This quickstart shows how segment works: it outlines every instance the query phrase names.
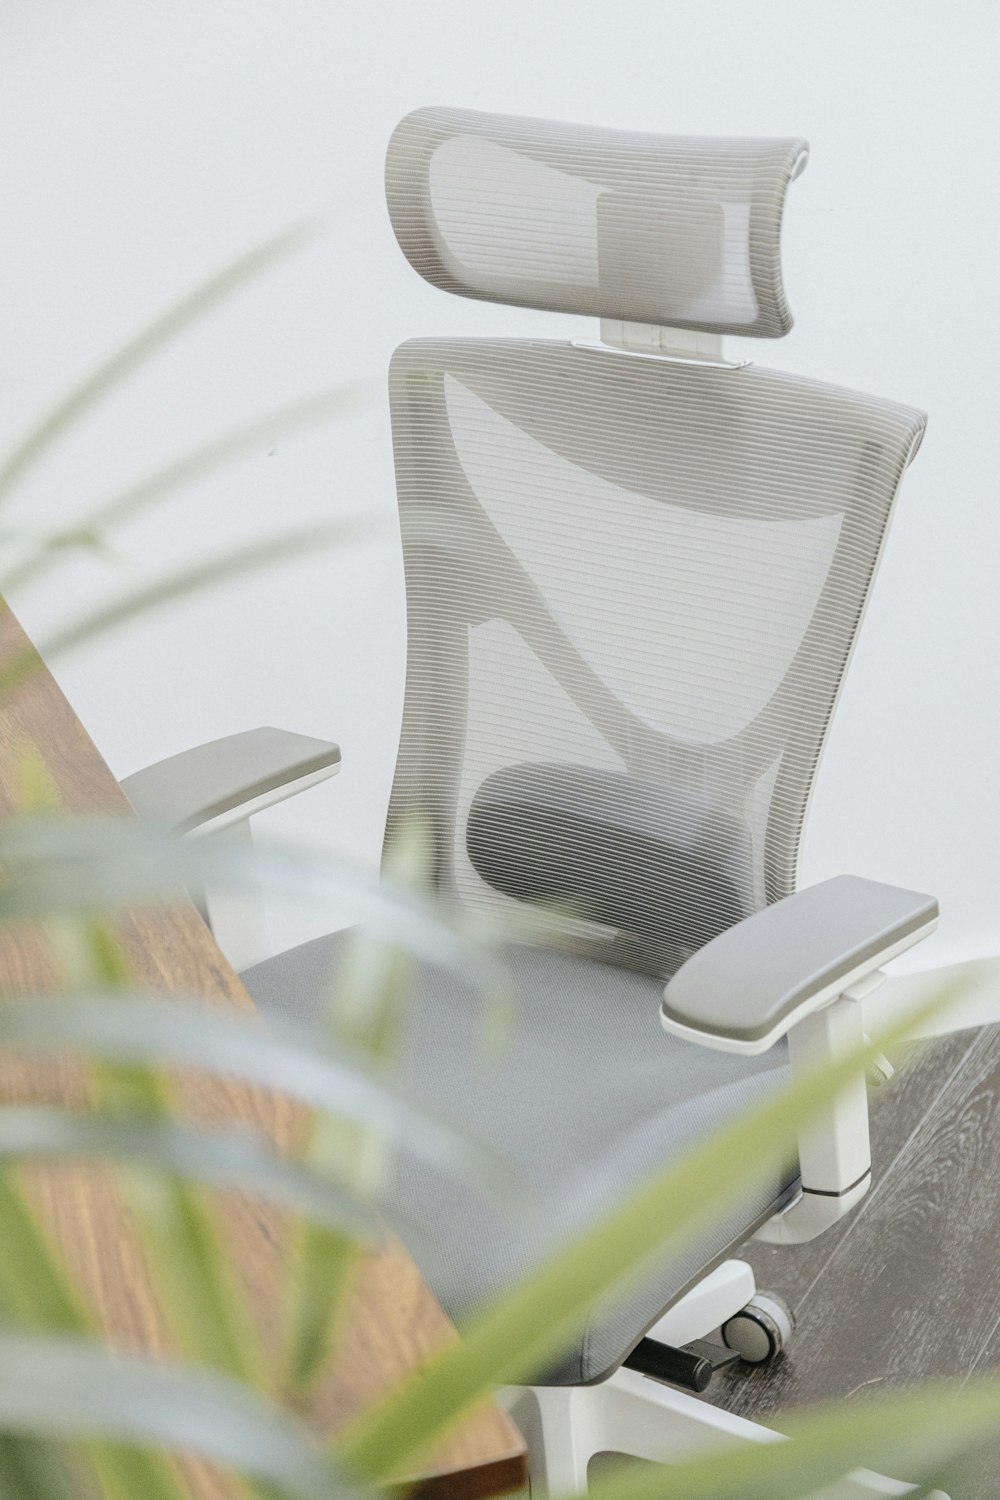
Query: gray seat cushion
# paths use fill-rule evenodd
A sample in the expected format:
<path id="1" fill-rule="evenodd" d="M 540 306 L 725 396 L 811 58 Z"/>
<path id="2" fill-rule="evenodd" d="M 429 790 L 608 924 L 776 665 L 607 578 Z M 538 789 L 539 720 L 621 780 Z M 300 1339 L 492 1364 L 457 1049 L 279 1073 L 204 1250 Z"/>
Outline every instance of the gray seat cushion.
<path id="1" fill-rule="evenodd" d="M 544 1209 L 526 1224 L 484 1193 L 405 1158 L 386 1175 L 384 1207 L 391 1221 L 415 1223 L 436 1249 L 424 1268 L 441 1303 L 456 1321 L 509 1286 L 560 1243 L 611 1209 L 632 1188 L 695 1140 L 753 1105 L 785 1077 L 785 1057 L 779 1049 L 758 1059 L 733 1057 L 670 1038 L 659 1027 L 661 984 L 648 977 L 542 948 L 508 947 L 503 954 L 520 996 L 508 1041 L 495 1057 L 484 1051 L 485 1001 L 453 975 L 423 969 L 413 989 L 396 1066 L 409 1088 L 503 1154 L 526 1180 Z M 745 1238 L 756 1222 L 784 1201 L 794 1183 L 778 1174 L 680 1254 L 661 1259 L 623 1296 L 594 1306 L 586 1328 L 561 1364 L 541 1377 L 548 1383 L 571 1384 L 596 1381 L 614 1370 L 664 1308 L 702 1271 Z M 347 934 L 333 934 L 287 952 L 247 971 L 242 980 L 264 1014 L 309 1023 L 319 1018 Z"/>

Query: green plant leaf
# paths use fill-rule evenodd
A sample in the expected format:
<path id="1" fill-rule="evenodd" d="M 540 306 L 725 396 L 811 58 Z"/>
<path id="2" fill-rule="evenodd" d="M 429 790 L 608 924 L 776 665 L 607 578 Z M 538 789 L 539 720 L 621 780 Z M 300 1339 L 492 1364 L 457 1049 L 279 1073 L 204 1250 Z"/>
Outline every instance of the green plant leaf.
<path id="1" fill-rule="evenodd" d="M 25 1198 L 12 1181 L 8 1172 L 0 1171 L 0 1232 L 2 1236 L 2 1254 L 0 1258 L 0 1307 L 4 1319 L 52 1330 L 90 1331 L 94 1326 L 92 1320 L 61 1267 L 54 1258 L 46 1238 Z"/>
<path id="2" fill-rule="evenodd" d="M 128 1157 L 118 1163 L 129 1204 L 138 1220 L 174 1331 L 186 1356 L 252 1385 L 261 1382 L 264 1366 L 252 1320 L 235 1280 L 233 1268 L 206 1201 L 184 1177 L 150 1171 L 148 1165 L 136 1166 Z M 169 1123 L 170 1101 L 164 1078 L 152 1069 L 133 1066 L 125 1069 L 103 1066 L 96 1069 L 100 1100 L 127 1121 L 140 1114 L 150 1130 Z"/>
<path id="3" fill-rule="evenodd" d="M 2 1433 L 0 1437 L 0 1494 L 7 1500 L 73 1500 L 73 1480 L 63 1456 L 54 1445 L 34 1438 Z M 179 1500 L 175 1493 L 170 1500 Z"/>
<path id="4" fill-rule="evenodd" d="M 913 1390 L 856 1404 L 839 1401 L 774 1415 L 768 1422 L 791 1439 L 786 1444 L 742 1445 L 736 1449 L 631 1475 L 622 1473 L 589 1487 L 590 1500 L 808 1500 L 838 1478 L 861 1468 L 904 1482 L 924 1485 L 944 1482 L 949 1465 L 971 1448 L 1000 1438 L 1000 1379 L 993 1375 L 960 1386 L 957 1382 L 929 1382 Z"/>
<path id="5" fill-rule="evenodd" d="M 395 1054 L 412 978 L 412 956 L 396 943 L 389 946 L 363 927 L 349 932 L 340 961 L 330 978 L 325 1030 L 334 1049 L 343 1042 L 370 1057 L 389 1059 Z M 299 1228 L 289 1325 L 287 1384 L 292 1398 L 303 1402 L 320 1377 L 336 1337 L 337 1322 L 357 1259 L 357 1244 L 319 1223 L 303 1222 Z M 356 1123 L 322 1114 L 315 1120 L 305 1159 L 323 1172 L 349 1184 L 359 1202 L 375 1198 L 385 1169 L 383 1139 Z M 419 883 L 427 870 L 429 845 L 423 827 L 413 823 L 397 841 L 382 868 L 406 888 Z"/>
<path id="6" fill-rule="evenodd" d="M 231 581 L 297 558 L 314 555 L 318 551 L 371 532 L 373 524 L 355 520 L 345 522 L 312 524 L 267 536 L 152 580 L 133 592 L 76 619 L 39 644 L 38 650 L 26 649 L 0 669 L 0 693 L 7 692 L 38 669 L 39 659 L 49 662 L 94 641 L 131 620 L 220 583 Z"/>
<path id="7" fill-rule="evenodd" d="M 191 1137 L 178 1139 L 170 1118 L 170 1100 L 165 1081 L 153 1068 L 113 1064 L 96 1068 L 99 1096 L 113 1114 L 80 1116 L 50 1108 L 16 1109 L 6 1119 L 7 1135 L 0 1134 L 0 1157 L 6 1140 L 14 1154 L 46 1154 L 47 1146 L 66 1156 L 102 1154 L 101 1143 L 117 1145 L 119 1173 L 127 1199 L 145 1239 L 146 1249 L 165 1297 L 166 1312 L 180 1346 L 187 1356 L 251 1383 L 264 1370 L 256 1333 L 208 1205 L 191 1183 L 196 1158 Z M 128 990 L 131 977 L 125 954 L 106 922 L 79 923 L 82 954 L 94 985 L 108 986 L 119 996 Z M 188 1163 L 188 1176 L 170 1170 L 167 1157 L 172 1153 Z M 208 1138 L 204 1150 L 218 1149 Z M 161 1171 L 151 1170 L 158 1160 Z"/>
<path id="8" fill-rule="evenodd" d="M 235 1280 L 232 1263 L 206 1203 L 195 1188 L 178 1175 L 165 1176 L 126 1164 L 118 1164 L 130 1205 L 140 1225 L 160 1296 L 184 1356 L 253 1387 L 266 1387 L 266 1366 L 249 1310 Z"/>
<path id="9" fill-rule="evenodd" d="M 215 881 L 239 887 L 252 879 L 253 865 L 241 852 L 209 840 L 184 842 L 163 830 L 151 828 L 130 817 L 78 817 L 55 812 L 0 819 L 0 920 L 45 920 L 75 915 L 104 917 L 117 910 L 180 898 L 185 886 Z"/>
<path id="10" fill-rule="evenodd" d="M 316 233 L 317 225 L 300 222 L 263 241 L 218 270 L 126 342 L 55 403 L 53 407 L 28 430 L 0 466 L 0 498 L 6 495 L 72 425 L 160 350 L 232 295 L 304 246 Z"/>
<path id="11" fill-rule="evenodd" d="M 81 1445 L 83 1453 L 95 1472 L 102 1500 L 185 1500 L 190 1500 L 173 1467 L 161 1453 L 115 1443 L 90 1440 Z M 269 1500 L 259 1490 L 253 1492 L 252 1500 Z M 53 1440 L 37 1439 L 40 1447 L 44 1441 L 50 1449 Z"/>
<path id="12" fill-rule="evenodd" d="M 0 920 L 47 919 L 76 913 L 101 915 L 156 901 L 174 899 L 182 887 L 202 889 L 213 885 L 264 892 L 327 916 L 332 906 L 350 911 L 356 921 L 364 924 L 367 938 L 407 950 L 430 965 L 450 971 L 490 995 L 506 1000 L 510 990 L 509 975 L 487 944 L 494 934 L 470 923 L 459 922 L 436 902 L 383 880 L 365 864 L 343 855 L 270 841 L 242 847 L 214 838 L 186 838 L 128 817 L 71 816 L 64 814 L 25 816 L 0 820 Z"/>
<path id="13" fill-rule="evenodd" d="M 339 1448 L 352 1470 L 371 1480 L 395 1473 L 422 1452 L 474 1402 L 496 1385 L 524 1383 L 561 1353 L 598 1298 L 621 1294 L 654 1255 L 678 1246 L 749 1191 L 753 1184 L 780 1169 L 794 1148 L 797 1131 L 878 1055 L 955 998 L 949 989 L 836 1066 L 811 1072 L 686 1153 L 682 1160 L 656 1174 L 613 1213 L 558 1252 L 508 1295 L 488 1306 L 461 1328 L 461 1341 L 441 1353 L 424 1370 L 340 1435 Z"/>
<path id="14" fill-rule="evenodd" d="M 288 1399 L 297 1405 L 305 1402 L 323 1370 L 335 1344 L 338 1315 L 344 1304 L 359 1260 L 360 1247 L 356 1239 L 319 1225 L 308 1225 L 308 1233 L 300 1235 L 293 1267 L 291 1287 L 291 1304 L 288 1316 L 284 1382 Z"/>
<path id="15" fill-rule="evenodd" d="M 105 549 L 103 534 L 107 529 L 130 520 L 178 490 L 259 451 L 263 447 L 318 426 L 357 404 L 359 389 L 350 385 L 319 393 L 280 407 L 193 449 L 155 471 L 136 480 L 111 497 L 78 514 L 72 525 L 32 539 L 34 544 L 29 554 L 0 580 L 0 593 L 5 595 L 26 586 L 51 567 L 80 549 Z"/>
<path id="16" fill-rule="evenodd" d="M 0 1160 L 7 1163 L 38 1157 L 68 1160 L 102 1158 L 159 1173 L 182 1176 L 210 1187 L 242 1190 L 286 1210 L 366 1242 L 383 1238 L 384 1221 L 339 1184 L 307 1164 L 288 1161 L 275 1153 L 263 1135 L 247 1127 L 203 1131 L 174 1121 L 103 1113 L 78 1113 L 46 1105 L 13 1105 L 0 1108 Z M 51 1326 L 66 1326 L 66 1318 L 56 1319 Z"/>
<path id="17" fill-rule="evenodd" d="M 91 1334 L 96 1329 L 92 1317 L 76 1294 L 25 1199 L 6 1172 L 0 1172 L 0 1314 L 4 1323 L 59 1333 Z M 132 1500 L 140 1493 L 144 1500 L 181 1500 L 168 1470 L 157 1456 L 133 1452 L 125 1458 L 100 1444 L 88 1445 L 87 1455 L 99 1475 L 106 1500 Z M 26 1485 L 44 1483 L 48 1467 L 50 1491 L 38 1500 L 58 1500 L 57 1477 L 61 1470 L 55 1455 L 47 1455 L 41 1445 L 30 1439 L 16 1439 L 7 1445 L 2 1459 Z"/>
<path id="18" fill-rule="evenodd" d="M 54 1439 L 104 1438 L 109 1441 L 191 1452 L 276 1486 L 282 1494 L 304 1500 L 359 1500 L 358 1492 L 329 1463 L 297 1421 L 253 1391 L 215 1373 L 108 1350 L 93 1341 L 70 1337 L 17 1335 L 0 1333 L 0 1430 Z"/>
<path id="19" fill-rule="evenodd" d="M 343 1048 L 337 1057 L 323 1050 L 312 1033 L 296 1038 L 285 1028 L 266 1030 L 252 1018 L 211 1009 L 202 1003 L 115 991 L 108 994 L 34 997 L 30 1004 L 0 1006 L 0 1046 L 47 1051 L 84 1051 L 90 1058 L 155 1067 L 179 1067 L 219 1073 L 288 1095 L 316 1109 L 359 1120 L 439 1170 L 459 1172 L 493 1196 L 504 1195 L 512 1207 L 526 1204 L 523 1189 L 505 1161 L 435 1116 L 370 1061 Z"/>

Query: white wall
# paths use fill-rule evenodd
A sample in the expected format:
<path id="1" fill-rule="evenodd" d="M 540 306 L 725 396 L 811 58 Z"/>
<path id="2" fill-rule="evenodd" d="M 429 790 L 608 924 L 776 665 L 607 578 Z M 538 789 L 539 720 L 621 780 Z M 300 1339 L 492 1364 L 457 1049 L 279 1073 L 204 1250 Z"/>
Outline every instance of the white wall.
<path id="1" fill-rule="evenodd" d="M 4 0 L 0 12 L 3 235 L 0 244 L 0 437 L 11 438 L 63 385 L 216 263 L 303 213 L 327 212 L 326 238 L 175 347 L 75 434 L 26 486 L 16 514 L 43 526 L 213 431 L 322 384 L 360 378 L 370 397 L 364 410 L 324 432 L 250 460 L 120 535 L 131 564 L 74 566 L 50 588 L 14 600 L 36 637 L 81 604 L 179 559 L 307 516 L 361 512 L 383 520 L 383 533 L 345 555 L 316 557 L 127 633 L 58 668 L 62 682 L 117 773 L 194 742 L 263 722 L 339 739 L 345 751 L 341 778 L 266 816 L 270 827 L 375 858 L 392 769 L 402 690 L 403 615 L 384 386 L 389 351 L 405 337 L 432 332 L 589 334 L 586 321 L 462 302 L 422 284 L 397 252 L 381 202 L 382 148 L 397 117 L 421 103 L 445 103 L 672 132 L 807 135 L 813 160 L 792 194 L 784 254 L 797 327 L 781 346 L 753 350 L 759 361 L 885 394 L 929 409 L 930 432 L 906 483 L 894 534 L 819 781 L 801 875 L 806 883 L 846 869 L 939 892 L 946 919 L 917 963 L 1000 952 L 996 867 L 1000 835 L 998 679 L 1000 512 L 994 466 L 998 322 L 996 169 L 998 13 L 991 0 L 844 0 L 836 7 L 786 0 L 518 0 L 322 4 L 315 0 L 174 0 L 157 6 L 128 0 Z M 278 919 L 281 944 L 323 929 L 316 914 Z"/>

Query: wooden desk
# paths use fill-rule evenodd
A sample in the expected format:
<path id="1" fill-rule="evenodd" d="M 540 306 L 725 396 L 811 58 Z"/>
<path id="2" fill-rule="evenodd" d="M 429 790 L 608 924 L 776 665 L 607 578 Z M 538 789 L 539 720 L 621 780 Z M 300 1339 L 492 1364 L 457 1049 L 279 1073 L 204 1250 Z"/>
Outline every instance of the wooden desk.
<path id="1" fill-rule="evenodd" d="M 53 1166 L 31 1168 L 31 1192 L 71 1271 L 117 1345 L 154 1352 L 170 1351 L 170 1339 L 136 1232 L 107 1169 Z M 317 1401 L 317 1424 L 324 1433 L 333 1432 L 456 1335 L 404 1249 L 394 1247 L 366 1257 Z M 39 752 L 68 810 L 131 815 L 124 795 L 52 677 L 41 665 L 0 707 L 0 815 L 16 804 L 16 767 L 19 754 L 30 744 Z M 252 1003 L 193 907 L 184 903 L 168 910 L 126 915 L 117 925 L 137 981 L 153 990 L 201 994 L 223 1006 L 252 1011 Z M 508 1417 L 492 1403 L 483 1403 L 452 1435 L 414 1480 L 419 1497 L 484 1497 L 505 1493 L 525 1482 L 524 1445 Z M 233 1193 L 220 1198 L 220 1220 L 265 1338 L 271 1333 L 282 1280 L 287 1223 L 263 1206 Z M 302 1124 L 302 1112 L 287 1099 L 217 1078 L 190 1076 L 180 1082 L 182 1108 L 203 1122 L 246 1121 L 267 1132 L 283 1150 L 295 1141 Z M 82 1081 L 72 1061 L 27 1061 L 0 1054 L 0 1099 L 79 1100 Z M 12 998 L 53 982 L 46 946 L 38 931 L 26 926 L 0 928 L 0 994 Z M 192 1500 L 230 1500 L 234 1487 L 219 1470 L 194 1460 L 184 1463 Z M 5 610 L 0 618 L 0 661 L 11 659 L 29 644 L 13 616 Z"/>

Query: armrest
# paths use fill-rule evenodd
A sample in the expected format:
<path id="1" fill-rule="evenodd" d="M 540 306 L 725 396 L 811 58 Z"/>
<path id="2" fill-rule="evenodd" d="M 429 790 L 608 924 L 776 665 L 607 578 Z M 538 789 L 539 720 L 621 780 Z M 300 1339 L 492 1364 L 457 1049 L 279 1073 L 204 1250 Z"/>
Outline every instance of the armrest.
<path id="1" fill-rule="evenodd" d="M 938 921 L 938 903 L 933 897 L 859 877 L 840 876 L 803 890 L 739 922 L 696 952 L 667 985 L 662 1004 L 662 1024 L 668 1032 L 719 1050 L 755 1055 L 768 1049 L 798 1023 L 931 932 Z"/>
<path id="2" fill-rule="evenodd" d="M 841 876 L 797 893 L 736 924 L 693 955 L 667 985 L 662 1004 L 662 1022 L 666 1031 L 716 1049 L 747 1054 L 762 1053 L 786 1034 L 792 1078 L 808 1076 L 814 1068 L 830 1066 L 860 1050 L 864 1036 L 861 997 L 881 981 L 878 967 L 926 936 L 937 924 L 938 906 L 933 897 L 857 877 Z M 796 1198 L 759 1228 L 756 1237 L 772 1243 L 801 1243 L 819 1235 L 851 1211 L 864 1196 L 872 1180 L 866 1079 L 860 1067 L 852 1082 L 798 1133 L 800 1189 Z"/>
<path id="3" fill-rule="evenodd" d="M 336 744 L 274 728 L 263 727 L 208 742 L 155 763 L 122 780 L 121 785 L 139 817 L 164 824 L 181 833 L 219 831 L 338 772 L 341 752 Z"/>

